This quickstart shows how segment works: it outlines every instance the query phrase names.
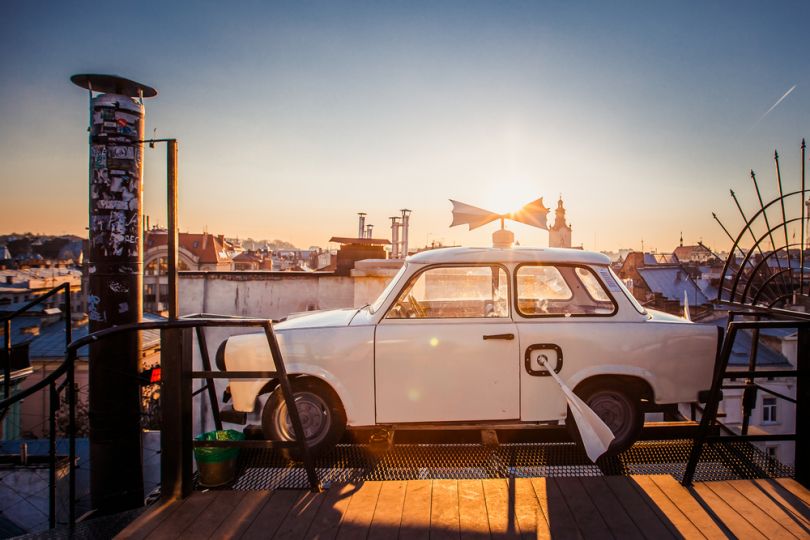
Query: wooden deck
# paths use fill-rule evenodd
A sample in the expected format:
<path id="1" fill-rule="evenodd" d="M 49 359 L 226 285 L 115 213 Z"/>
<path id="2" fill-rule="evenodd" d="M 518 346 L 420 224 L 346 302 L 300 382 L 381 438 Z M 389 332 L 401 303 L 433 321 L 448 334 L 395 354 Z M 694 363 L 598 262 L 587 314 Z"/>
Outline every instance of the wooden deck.
<path id="1" fill-rule="evenodd" d="M 264 539 L 333 538 L 405 539 L 420 538 L 651 538 L 657 540 L 672 538 L 810 538 L 810 492 L 792 479 L 701 483 L 688 490 L 670 476 L 656 476 L 458 480 L 416 480 L 337 485 L 318 495 L 304 490 L 195 492 L 190 498 L 152 508 L 128 527 L 116 538 L 260 538 Z"/>

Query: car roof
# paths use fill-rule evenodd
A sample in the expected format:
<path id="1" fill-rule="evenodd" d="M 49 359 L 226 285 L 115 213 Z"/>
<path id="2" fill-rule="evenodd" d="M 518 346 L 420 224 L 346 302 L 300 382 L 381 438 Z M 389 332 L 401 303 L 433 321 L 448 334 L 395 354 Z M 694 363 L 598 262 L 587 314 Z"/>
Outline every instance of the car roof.
<path id="1" fill-rule="evenodd" d="M 610 259 L 604 254 L 576 249 L 554 248 L 529 248 L 525 247 L 503 248 L 454 247 L 429 250 L 417 253 L 408 257 L 408 262 L 419 264 L 454 263 L 512 263 L 537 262 L 570 263 L 606 265 L 610 263 Z"/>

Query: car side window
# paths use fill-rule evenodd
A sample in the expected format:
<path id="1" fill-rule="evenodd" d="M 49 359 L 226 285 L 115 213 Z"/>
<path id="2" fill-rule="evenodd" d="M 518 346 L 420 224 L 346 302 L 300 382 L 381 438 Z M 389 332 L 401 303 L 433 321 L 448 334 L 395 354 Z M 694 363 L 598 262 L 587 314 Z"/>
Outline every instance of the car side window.
<path id="1" fill-rule="evenodd" d="M 521 315 L 529 317 L 542 316 L 560 316 L 611 315 L 616 312 L 616 304 L 601 282 L 590 268 L 582 266 L 526 264 L 518 267 L 515 273 L 517 308 Z"/>
<path id="2" fill-rule="evenodd" d="M 429 268 L 420 274 L 405 287 L 387 314 L 386 319 L 416 318 L 421 319 L 457 318 L 509 317 L 509 287 L 507 274 L 503 268 L 493 265 L 484 266 L 449 266 Z"/>

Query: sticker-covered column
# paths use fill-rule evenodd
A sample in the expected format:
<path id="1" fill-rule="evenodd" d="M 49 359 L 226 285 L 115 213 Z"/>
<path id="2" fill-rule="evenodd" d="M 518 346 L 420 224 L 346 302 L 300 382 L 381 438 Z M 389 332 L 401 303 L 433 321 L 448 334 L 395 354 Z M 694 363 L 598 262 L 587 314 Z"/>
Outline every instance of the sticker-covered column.
<path id="1" fill-rule="evenodd" d="M 142 168 L 144 109 L 140 99 L 114 93 L 99 94 L 91 100 L 89 224 L 89 277 L 88 314 L 91 332 L 118 325 L 139 322 L 142 316 Z M 141 463 L 140 414 L 138 375 L 140 368 L 141 339 L 138 332 L 129 332 L 98 341 L 91 346 L 89 375 L 90 393 L 91 492 L 94 508 L 116 511 L 141 505 L 143 498 Z"/>
<path id="2" fill-rule="evenodd" d="M 142 148 L 141 137 L 144 122 L 143 105 L 130 97 L 113 94 L 102 94 L 92 100 L 91 146 L 90 165 L 90 283 L 91 295 L 88 300 L 88 315 L 92 326 L 103 327 L 133 321 L 133 314 L 139 313 L 141 252 Z"/>

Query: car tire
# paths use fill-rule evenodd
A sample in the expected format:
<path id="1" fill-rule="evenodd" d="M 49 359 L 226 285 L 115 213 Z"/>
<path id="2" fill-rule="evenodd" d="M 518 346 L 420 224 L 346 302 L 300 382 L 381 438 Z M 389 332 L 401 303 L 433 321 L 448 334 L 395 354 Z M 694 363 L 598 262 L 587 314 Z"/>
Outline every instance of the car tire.
<path id="1" fill-rule="evenodd" d="M 613 456 L 629 448 L 637 441 L 643 426 L 644 416 L 636 397 L 614 386 L 606 386 L 592 387 L 586 386 L 576 390 L 577 395 L 600 417 L 611 430 L 615 437 L 605 455 Z M 569 407 L 566 419 L 566 427 L 572 439 L 581 447 L 582 441 L 578 428 Z"/>
<path id="2" fill-rule="evenodd" d="M 294 396 L 306 437 L 311 456 L 323 455 L 331 450 L 344 434 L 346 426 L 346 414 L 338 396 L 329 385 L 317 379 L 306 378 L 291 381 Z M 266 439 L 277 441 L 295 441 L 295 436 L 280 386 L 278 386 L 266 401 L 262 414 L 262 430 Z M 302 453 L 298 448 L 281 448 L 280 452 L 286 459 L 299 460 L 303 459 Z"/>

